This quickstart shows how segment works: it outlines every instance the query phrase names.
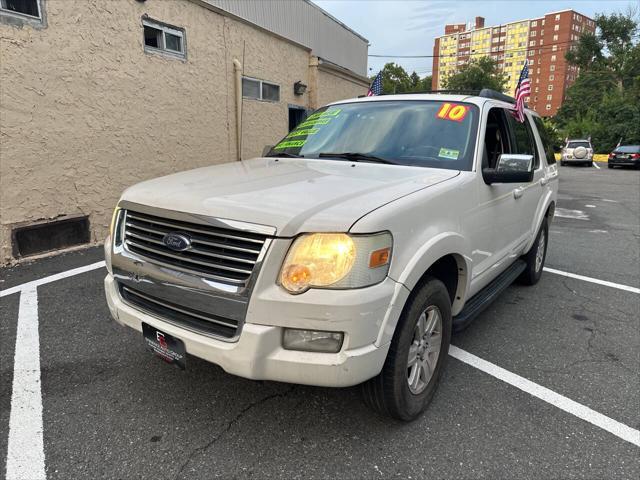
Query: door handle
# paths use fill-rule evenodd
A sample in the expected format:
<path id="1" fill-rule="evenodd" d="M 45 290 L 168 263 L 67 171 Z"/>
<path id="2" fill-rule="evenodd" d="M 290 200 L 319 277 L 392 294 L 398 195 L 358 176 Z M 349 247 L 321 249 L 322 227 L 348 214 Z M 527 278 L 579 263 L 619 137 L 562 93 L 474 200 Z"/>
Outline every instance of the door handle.
<path id="1" fill-rule="evenodd" d="M 548 182 L 548 179 L 546 177 L 542 177 L 540 180 L 540 184 L 541 186 L 545 186 Z"/>
<path id="2" fill-rule="evenodd" d="M 521 198 L 524 192 L 524 188 L 523 187 L 519 187 L 513 190 L 513 195 L 515 199 Z"/>

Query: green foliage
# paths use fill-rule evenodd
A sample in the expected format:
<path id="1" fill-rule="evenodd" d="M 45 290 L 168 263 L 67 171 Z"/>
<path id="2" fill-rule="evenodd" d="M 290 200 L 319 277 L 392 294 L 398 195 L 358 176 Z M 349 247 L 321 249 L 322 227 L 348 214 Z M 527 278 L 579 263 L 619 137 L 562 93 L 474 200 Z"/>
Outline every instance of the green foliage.
<path id="1" fill-rule="evenodd" d="M 501 92 L 506 88 L 507 78 L 505 74 L 498 70 L 497 62 L 489 57 L 482 57 L 478 59 L 473 59 L 466 64 L 462 66 L 458 73 L 453 74 L 445 78 L 443 82 L 444 88 L 450 90 L 480 90 L 484 88 L 489 88 Z"/>
<path id="2" fill-rule="evenodd" d="M 638 41 L 639 25 L 633 14 L 596 15 L 597 34 L 583 34 L 575 48 L 566 53 L 567 61 L 579 67 L 580 73 L 575 83 L 567 90 L 565 100 L 554 120 L 555 125 L 563 136 L 584 138 L 591 136 L 595 152 L 604 153 L 611 151 L 622 137 L 623 143 L 640 143 L 640 45 Z"/>
<path id="3" fill-rule="evenodd" d="M 405 93 L 431 91 L 431 75 L 422 79 L 415 71 L 410 75 L 405 71 L 403 67 L 394 63 L 387 63 L 382 70 L 382 89 L 384 94 Z M 376 75 L 373 75 L 370 81 L 374 80 Z"/>

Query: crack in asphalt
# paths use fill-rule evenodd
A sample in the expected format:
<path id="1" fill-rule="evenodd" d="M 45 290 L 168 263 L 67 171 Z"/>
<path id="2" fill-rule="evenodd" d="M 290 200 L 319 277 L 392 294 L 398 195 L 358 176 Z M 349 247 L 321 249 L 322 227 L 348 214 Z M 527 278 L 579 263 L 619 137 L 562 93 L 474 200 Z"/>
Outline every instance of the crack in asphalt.
<path id="1" fill-rule="evenodd" d="M 232 427 L 238 423 L 247 413 L 255 407 L 259 406 L 275 398 L 285 398 L 295 390 L 297 385 L 293 384 L 289 389 L 284 392 L 271 394 L 264 397 L 259 400 L 250 403 L 241 409 L 236 416 L 227 423 L 226 427 L 215 436 L 206 444 L 191 451 L 191 452 L 174 477 L 174 480 L 178 480 L 182 475 L 186 468 L 196 455 L 203 453 L 213 446 L 217 441 L 230 431 Z"/>

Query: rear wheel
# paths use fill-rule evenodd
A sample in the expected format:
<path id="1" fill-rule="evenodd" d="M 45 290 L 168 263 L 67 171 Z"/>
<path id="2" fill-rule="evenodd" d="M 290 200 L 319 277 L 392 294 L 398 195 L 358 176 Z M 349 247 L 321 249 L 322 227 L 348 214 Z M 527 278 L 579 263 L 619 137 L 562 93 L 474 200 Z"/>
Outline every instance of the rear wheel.
<path id="1" fill-rule="evenodd" d="M 608 163 L 608 168 L 611 169 L 615 168 L 614 167 L 613 165 L 609 164 Z"/>
<path id="2" fill-rule="evenodd" d="M 380 374 L 362 385 L 362 392 L 365 403 L 373 409 L 382 414 L 406 421 L 412 420 L 425 410 L 433 397 L 443 371 L 447 356 L 452 332 L 451 302 L 446 287 L 441 281 L 434 278 L 427 278 L 426 282 L 418 289 L 406 305 L 396 328 L 384 366 Z"/>
<path id="3" fill-rule="evenodd" d="M 522 283 L 526 285 L 533 285 L 537 283 L 541 277 L 545 261 L 548 242 L 548 225 L 546 217 L 541 225 L 537 236 L 532 247 L 523 258 L 526 263 L 526 267 L 518 279 Z"/>

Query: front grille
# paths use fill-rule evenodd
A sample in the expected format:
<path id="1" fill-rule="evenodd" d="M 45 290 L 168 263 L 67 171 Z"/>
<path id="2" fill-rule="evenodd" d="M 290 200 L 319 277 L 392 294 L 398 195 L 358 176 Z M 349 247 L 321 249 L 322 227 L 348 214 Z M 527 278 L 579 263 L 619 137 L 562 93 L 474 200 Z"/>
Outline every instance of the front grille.
<path id="1" fill-rule="evenodd" d="M 227 318 L 220 317 L 169 302 L 153 297 L 127 286 L 120 284 L 119 287 L 120 294 L 124 301 L 131 305 L 160 318 L 168 322 L 190 330 L 205 334 L 230 338 L 234 337 L 238 330 L 238 322 Z"/>
<path id="2" fill-rule="evenodd" d="M 220 228 L 207 225 L 175 220 L 127 210 L 125 214 L 124 237 L 126 248 L 130 251 L 157 263 L 168 265 L 176 269 L 233 285 L 246 285 L 251 276 L 266 239 L 265 235 L 239 230 Z M 163 242 L 163 237 L 169 233 L 178 233 L 187 235 L 191 241 L 191 248 L 184 251 L 175 251 L 167 247 Z"/>

